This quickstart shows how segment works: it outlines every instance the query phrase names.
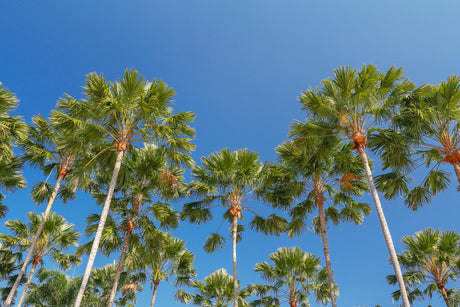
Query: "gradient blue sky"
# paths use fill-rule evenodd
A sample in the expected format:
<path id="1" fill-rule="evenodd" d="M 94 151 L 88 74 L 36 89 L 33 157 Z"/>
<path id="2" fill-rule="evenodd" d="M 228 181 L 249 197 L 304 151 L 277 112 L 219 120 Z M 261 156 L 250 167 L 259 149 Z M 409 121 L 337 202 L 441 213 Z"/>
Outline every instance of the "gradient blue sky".
<path id="1" fill-rule="evenodd" d="M 104 73 L 108 81 L 120 78 L 125 68 L 137 69 L 149 79 L 161 77 L 177 91 L 175 110 L 189 110 L 196 113 L 197 150 L 193 153 L 194 160 L 225 147 L 244 148 L 259 152 L 262 160 L 275 160 L 274 148 L 286 139 L 289 126 L 293 120 L 305 118 L 296 99 L 303 91 L 332 75 L 332 70 L 340 65 L 360 66 L 364 63 L 373 63 L 383 70 L 394 64 L 403 67 L 407 76 L 418 83 L 438 83 L 449 75 L 459 74 L 460 39 L 458 35 L 460 6 L 457 1 L 330 1 L 271 0 L 200 1 L 196 0 L 134 1 L 0 1 L 0 80 L 22 100 L 16 112 L 29 122 L 33 115 L 40 113 L 46 116 L 64 92 L 80 98 L 86 74 L 93 71 Z M 375 212 L 360 226 L 346 225 L 331 227 L 329 234 L 332 262 L 340 292 L 339 306 L 393 306 L 390 293 L 396 289 L 387 285 L 385 275 L 393 273 Z M 405 208 L 402 200 L 382 202 L 397 250 L 401 252 L 400 238 L 427 227 L 460 231 L 458 195 L 454 186 L 436 198 L 431 205 L 414 213 Z M 243 241 L 238 245 L 239 277 L 243 284 L 258 282 L 258 275 L 252 271 L 255 263 L 263 261 L 279 247 L 296 245 L 323 258 L 321 239 L 310 233 L 294 240 L 284 237 L 274 238 L 247 231 Z M 196 263 L 200 279 L 221 267 L 231 271 L 231 251 L 230 247 L 211 255 L 203 254 L 202 247 L 205 237 L 219 226 L 218 220 L 208 225 L 193 226 L 183 223 L 175 234 L 187 241 L 187 245 L 197 256 Z M 101 211 L 90 198 L 84 196 L 66 205 L 56 204 L 54 209 L 83 231 L 86 216 Z M 5 203 L 11 207 L 7 219 L 24 218 L 27 211 L 42 212 L 44 208 L 34 206 L 26 191 L 8 195 Z M 175 288 L 161 283 L 155 306 L 181 306 L 171 299 Z M 148 306 L 151 292 L 147 284 L 144 291 L 139 296 L 138 306 Z M 37 172 L 25 170 L 30 186 L 41 178 Z M 101 266 L 113 260 L 98 255 L 95 265 Z M 81 266 L 71 270 L 68 274 L 82 274 L 86 262 L 85 258 Z M 441 306 L 442 302 L 436 298 L 431 301 L 433 306 Z M 425 307 L 428 302 L 414 304 Z M 181 208 L 181 201 L 174 206 Z"/>

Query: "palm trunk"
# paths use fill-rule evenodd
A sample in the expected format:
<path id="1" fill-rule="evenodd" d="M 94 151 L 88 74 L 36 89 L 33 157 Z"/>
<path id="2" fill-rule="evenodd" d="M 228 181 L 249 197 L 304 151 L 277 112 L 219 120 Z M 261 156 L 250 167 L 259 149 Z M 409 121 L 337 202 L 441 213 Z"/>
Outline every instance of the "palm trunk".
<path id="1" fill-rule="evenodd" d="M 104 204 L 103 209 L 98 227 L 95 236 L 92 246 L 88 261 L 79 291 L 75 302 L 74 307 L 79 307 L 83 298 L 84 292 L 91 273 L 91 270 L 95 260 L 97 253 L 103 230 L 109 211 L 112 198 L 116 184 L 121 165 L 123 159 L 124 151 L 119 151 L 117 157 L 112 176 L 108 193 Z"/>
<path id="2" fill-rule="evenodd" d="M 20 307 L 25 297 L 25 295 L 29 285 L 34 273 L 35 269 L 37 265 L 35 262 L 32 266 L 31 270 L 29 274 L 28 278 L 21 296 L 18 304 L 17 307 Z"/>
<path id="3" fill-rule="evenodd" d="M 155 302 L 157 291 L 159 283 L 159 281 L 155 281 L 154 283 L 154 287 L 151 301 L 151 305 L 149 306 L 153 307 Z"/>
<path id="4" fill-rule="evenodd" d="M 25 272 L 39 239 L 50 211 L 59 191 L 62 182 L 65 177 L 65 173 L 60 174 L 56 183 L 54 189 L 50 198 L 48 202 L 47 208 L 43 214 L 41 222 L 30 247 L 27 255 L 23 265 L 15 282 L 6 300 L 5 299 L 4 307 L 9 307 L 11 304 L 23 275 Z"/>
<path id="5" fill-rule="evenodd" d="M 236 246 L 237 236 L 238 216 L 234 213 L 233 218 L 232 237 L 233 257 L 233 274 L 234 294 L 234 306 L 237 307 L 238 305 L 238 286 L 237 265 L 237 261 Z"/>
<path id="6" fill-rule="evenodd" d="M 448 292 L 445 286 L 444 282 L 439 282 L 441 283 L 437 283 L 437 286 L 440 291 L 446 305 L 447 307 L 451 306 L 449 304 Z"/>
<path id="7" fill-rule="evenodd" d="M 460 164 L 458 163 L 454 164 L 453 165 L 458 181 L 459 185 L 460 183 Z"/>
<path id="8" fill-rule="evenodd" d="M 372 174 L 369 165 L 365 149 L 364 147 L 360 146 L 358 149 L 358 153 L 362 160 L 365 169 L 371 192 L 378 215 L 383 233 L 390 256 L 390 257 L 399 286 L 400 292 L 404 307 L 410 307 L 405 285 L 403 279 L 403 277 L 397 257 L 391 235 L 388 227 L 380 201 L 377 190 L 375 186 Z"/>
<path id="9" fill-rule="evenodd" d="M 323 204 L 324 206 L 323 200 L 317 200 L 318 204 L 320 220 L 321 234 L 322 239 L 323 243 L 323 249 L 325 257 L 328 277 L 329 286 L 331 297 L 331 302 L 333 307 L 337 307 L 335 290 L 332 271 L 330 256 L 329 251 L 327 235 L 325 218 Z"/>
<path id="10" fill-rule="evenodd" d="M 126 235 L 122 250 L 117 267 L 116 275 L 115 278 L 114 282 L 110 295 L 107 306 L 112 307 L 116 294 L 119 281 L 121 274 L 123 270 L 124 263 L 128 248 L 131 235 L 131 231 L 128 231 Z"/>

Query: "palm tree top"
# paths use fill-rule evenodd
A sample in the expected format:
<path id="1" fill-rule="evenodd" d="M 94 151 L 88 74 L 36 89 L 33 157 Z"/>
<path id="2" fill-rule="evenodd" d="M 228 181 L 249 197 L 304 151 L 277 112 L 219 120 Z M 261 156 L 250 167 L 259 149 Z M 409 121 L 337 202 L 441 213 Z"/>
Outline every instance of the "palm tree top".
<path id="1" fill-rule="evenodd" d="M 360 145 L 367 146 L 367 132 L 380 121 L 389 119 L 395 106 L 402 95 L 407 95 L 416 86 L 404 77 L 402 69 L 393 66 L 385 73 L 381 72 L 372 64 L 362 65 L 360 70 L 346 66 L 342 66 L 334 70 L 334 78 L 325 79 L 321 82 L 321 86 L 315 89 L 311 88 L 303 92 L 300 100 L 303 109 L 313 118 L 324 119 L 331 123 L 333 128 L 343 132 L 345 136 L 353 140 L 356 148 Z"/>
<path id="2" fill-rule="evenodd" d="M 174 114 L 171 106 L 173 102 L 174 90 L 159 78 L 148 83 L 139 72 L 131 69 L 126 69 L 123 78 L 116 81 L 106 81 L 103 74 L 89 73 L 84 88 L 85 99 L 77 100 L 67 95 L 58 102 L 58 109 L 51 115 L 63 128 L 72 130 L 82 121 L 90 124 L 81 133 L 92 136 L 97 139 L 108 142 L 98 150 L 114 148 L 118 151 L 125 151 L 131 146 L 137 146 L 142 142 L 151 143 L 158 147 L 164 147 L 179 154 L 187 154 L 194 150 L 194 145 L 190 142 L 195 134 L 194 129 L 189 126 L 195 116 L 192 112 L 182 112 Z"/>
<path id="3" fill-rule="evenodd" d="M 418 232 L 411 236 L 404 236 L 401 241 L 405 244 L 405 248 L 402 253 L 398 254 L 398 258 L 402 266 L 405 270 L 404 277 L 411 291 L 409 297 L 412 301 L 418 298 L 422 299 L 427 296 L 431 298 L 434 292 L 440 291 L 439 293 L 447 304 L 449 300 L 451 290 L 447 289 L 447 285 L 449 281 L 455 282 L 460 274 L 460 235 L 452 231 L 443 231 L 427 228 Z M 391 284 L 395 284 L 396 280 L 394 275 L 389 275 L 386 280 Z M 394 299 L 399 299 L 400 294 L 398 290 L 392 294 Z"/>

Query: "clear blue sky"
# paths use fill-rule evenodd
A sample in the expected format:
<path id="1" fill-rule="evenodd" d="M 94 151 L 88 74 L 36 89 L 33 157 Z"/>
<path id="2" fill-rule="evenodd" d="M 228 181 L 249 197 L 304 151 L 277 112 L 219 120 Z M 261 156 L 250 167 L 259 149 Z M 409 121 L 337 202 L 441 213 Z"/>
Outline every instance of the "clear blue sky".
<path id="1" fill-rule="evenodd" d="M 40 113 L 47 116 L 64 92 L 80 97 L 86 73 L 95 71 L 104 73 L 109 81 L 121 77 L 125 68 L 137 69 L 149 79 L 160 77 L 176 90 L 176 110 L 192 110 L 197 116 L 195 123 L 197 149 L 192 156 L 196 159 L 225 147 L 244 148 L 259 152 L 263 160 L 274 160 L 274 147 L 286 139 L 290 123 L 295 119 L 304 119 L 297 98 L 304 89 L 318 85 L 321 79 L 331 76 L 334 68 L 340 65 L 360 66 L 364 63 L 373 63 L 383 70 L 394 64 L 403 67 L 407 76 L 418 83 L 438 83 L 449 75 L 460 74 L 459 3 L 455 1 L 303 1 L 296 0 L 206 1 L 191 0 L 148 1 L 4 1 L 0 2 L 0 80 L 22 100 L 16 112 L 29 122 L 33 115 Z M 396 289 L 387 285 L 384 277 L 392 272 L 377 217 L 374 211 L 361 226 L 345 225 L 330 228 L 329 234 L 332 262 L 340 292 L 339 306 L 393 306 L 390 293 Z M 458 195 L 453 185 L 449 191 L 435 198 L 431 205 L 414 213 L 405 208 L 402 199 L 383 203 L 397 251 L 401 251 L 400 238 L 427 227 L 460 231 Z M 260 281 L 253 271 L 254 263 L 262 261 L 279 247 L 296 245 L 323 258 L 321 239 L 310 232 L 299 239 L 273 238 L 247 231 L 243 242 L 238 245 L 240 281 L 244 284 Z M 231 248 L 207 256 L 202 251 L 202 245 L 208 233 L 217 229 L 219 221 L 198 227 L 183 223 L 175 234 L 187 241 L 187 245 L 197 256 L 196 263 L 200 279 L 223 266 L 231 272 Z M 86 216 L 101 211 L 89 197 L 82 197 L 63 206 L 59 203 L 53 208 L 80 229 L 84 229 Z M 11 207 L 7 219 L 23 218 L 26 211 L 42 212 L 44 208 L 34 206 L 26 191 L 8 195 L 5 203 Z M 173 287 L 161 283 L 155 306 L 180 306 L 172 300 Z M 138 306 L 147 306 L 152 292 L 147 284 L 144 292 L 138 295 Z M 30 186 L 42 177 L 27 169 L 26 174 Z M 112 261 L 101 255 L 96 258 L 96 267 Z M 81 274 L 86 262 L 84 258 L 83 265 L 69 273 Z M 432 306 L 441 306 L 442 302 L 438 298 L 432 300 Z M 427 302 L 414 305 L 427 306 Z"/>

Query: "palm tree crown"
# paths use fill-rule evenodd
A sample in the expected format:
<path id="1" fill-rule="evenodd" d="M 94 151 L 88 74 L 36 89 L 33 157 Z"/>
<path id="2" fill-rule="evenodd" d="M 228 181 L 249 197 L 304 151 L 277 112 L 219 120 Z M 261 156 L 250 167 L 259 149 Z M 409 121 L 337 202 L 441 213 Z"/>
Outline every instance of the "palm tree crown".
<path id="1" fill-rule="evenodd" d="M 193 281 L 190 286 L 195 289 L 195 294 L 191 294 L 183 290 L 180 290 L 176 293 L 175 298 L 179 302 L 187 304 L 190 302 L 194 305 L 198 306 L 215 307 L 228 307 L 234 299 L 233 286 L 233 277 L 223 268 L 212 273 L 204 278 L 204 281 Z M 242 289 L 239 293 L 239 306 L 250 306 L 246 300 L 251 294 L 249 289 Z"/>
<path id="2" fill-rule="evenodd" d="M 18 106 L 18 100 L 0 81 L 0 189 L 9 192 L 25 187 L 25 180 L 21 173 L 22 164 L 18 157 L 13 152 L 13 143 L 26 138 L 27 126 L 20 116 L 14 116 L 9 114 Z M 6 196 L 0 193 L 0 218 L 5 216 L 8 208 L 2 203 L 2 199 Z"/>
<path id="3" fill-rule="evenodd" d="M 308 299 L 308 295 L 312 293 L 318 302 L 325 306 L 330 299 L 330 294 L 327 281 L 326 269 L 321 267 L 319 258 L 309 253 L 304 252 L 298 247 L 293 248 L 279 248 L 276 252 L 271 254 L 268 258 L 273 262 L 273 266 L 267 262 L 257 263 L 255 267 L 255 272 L 260 272 L 263 279 L 267 281 L 270 285 L 251 285 L 251 287 L 261 299 L 253 302 L 253 306 L 268 306 L 279 305 L 287 301 L 291 307 L 302 306 L 309 306 Z"/>
<path id="4" fill-rule="evenodd" d="M 428 228 L 411 236 L 404 236 L 401 241 L 405 244 L 405 249 L 402 253 L 398 254 L 398 258 L 403 267 L 406 271 L 404 277 L 411 289 L 410 298 L 413 300 L 427 296 L 431 297 L 434 292 L 438 291 L 443 298 L 447 306 L 449 306 L 449 301 L 450 291 L 445 287 L 449 281 L 455 281 L 460 274 L 460 235 L 452 231 L 446 231 L 444 232 Z M 391 285 L 396 283 L 394 275 L 391 275 L 386 278 Z M 393 298 L 399 299 L 400 295 L 399 291 L 393 292 Z"/>
<path id="5" fill-rule="evenodd" d="M 49 256 L 64 269 L 69 269 L 72 264 L 80 264 L 80 258 L 74 255 L 62 253 L 62 250 L 66 249 L 72 246 L 76 246 L 80 235 L 77 231 L 73 229 L 74 225 L 68 223 L 63 217 L 51 212 L 46 221 L 42 232 L 37 243 L 33 248 L 32 257 L 32 267 L 20 300 L 18 306 L 22 303 L 29 284 L 33 276 L 36 266 L 42 263 L 44 257 Z M 26 225 L 21 220 L 8 221 L 4 224 L 12 231 L 13 235 L 0 234 L 0 240 L 6 246 L 19 251 L 25 251 L 33 247 L 32 242 L 43 218 L 30 211 L 27 215 L 30 220 Z"/>

